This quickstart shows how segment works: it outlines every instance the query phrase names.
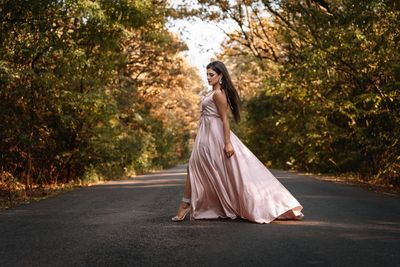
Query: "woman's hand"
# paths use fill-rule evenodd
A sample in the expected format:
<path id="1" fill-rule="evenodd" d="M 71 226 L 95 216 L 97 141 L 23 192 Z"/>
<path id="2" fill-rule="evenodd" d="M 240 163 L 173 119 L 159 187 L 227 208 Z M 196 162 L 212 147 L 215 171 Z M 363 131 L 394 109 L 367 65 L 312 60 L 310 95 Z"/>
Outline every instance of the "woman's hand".
<path id="1" fill-rule="evenodd" d="M 225 145 L 224 151 L 227 157 L 230 158 L 234 153 L 233 147 L 231 143 L 230 142 L 226 144 Z"/>

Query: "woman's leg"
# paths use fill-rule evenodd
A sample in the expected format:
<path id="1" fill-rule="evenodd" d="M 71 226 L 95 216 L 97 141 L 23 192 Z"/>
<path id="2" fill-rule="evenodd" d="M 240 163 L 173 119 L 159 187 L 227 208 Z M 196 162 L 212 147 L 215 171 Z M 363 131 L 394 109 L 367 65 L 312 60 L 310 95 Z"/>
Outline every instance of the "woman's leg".
<path id="1" fill-rule="evenodd" d="M 191 186 L 190 181 L 189 166 L 187 166 L 187 175 L 185 185 L 184 195 L 183 193 L 184 198 L 190 199 L 191 197 Z"/>
<path id="2" fill-rule="evenodd" d="M 182 200 L 180 203 L 179 208 L 175 217 L 176 218 L 181 218 L 183 217 L 186 212 L 187 214 L 188 209 L 190 209 L 190 208 L 191 188 L 189 172 L 189 167 L 187 167 L 187 175 L 185 183 L 184 192 Z"/>

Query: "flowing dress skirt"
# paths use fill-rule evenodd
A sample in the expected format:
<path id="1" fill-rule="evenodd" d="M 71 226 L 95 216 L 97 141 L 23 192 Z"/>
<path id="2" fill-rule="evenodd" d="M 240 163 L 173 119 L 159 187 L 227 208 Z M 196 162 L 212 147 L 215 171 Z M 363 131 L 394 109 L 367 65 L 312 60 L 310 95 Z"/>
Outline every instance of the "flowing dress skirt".
<path id="1" fill-rule="evenodd" d="M 230 139 L 235 153 L 229 159 L 224 152 L 224 141 L 223 124 L 212 96 L 213 92 L 202 98 L 201 105 L 201 115 L 198 130 L 188 164 L 188 173 L 191 185 L 191 211 L 194 219 L 229 218 L 234 219 L 238 217 L 259 223 L 268 223 L 277 218 L 296 219 L 304 217 L 301 211 L 303 207 L 293 196 L 264 165 L 241 141 L 231 130 Z"/>

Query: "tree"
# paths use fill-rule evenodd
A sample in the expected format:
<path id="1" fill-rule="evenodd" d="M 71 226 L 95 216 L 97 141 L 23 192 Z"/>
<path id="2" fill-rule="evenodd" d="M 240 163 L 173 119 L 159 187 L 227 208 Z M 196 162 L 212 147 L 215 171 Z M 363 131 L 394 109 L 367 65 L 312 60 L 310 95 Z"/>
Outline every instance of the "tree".
<path id="1" fill-rule="evenodd" d="M 220 1 L 198 1 L 200 8 L 182 14 L 196 15 L 213 20 L 231 19 L 237 23 L 238 31 L 227 33 L 228 39 L 223 57 L 239 64 L 257 63 L 262 72 L 263 80 L 251 72 L 255 67 L 242 68 L 237 75 L 253 77 L 260 82 L 252 85 L 260 95 L 246 102 L 248 116 L 247 132 L 250 136 L 245 138 L 264 161 L 280 167 L 287 164 L 292 168 L 328 172 L 354 172 L 360 174 L 364 179 L 399 185 L 400 159 L 399 97 L 399 51 L 397 43 L 399 39 L 399 4 L 394 1 L 360 1 L 346 0 L 328 1 Z"/>
<path id="2" fill-rule="evenodd" d="M 143 71 L 150 74 L 149 70 L 131 62 L 136 50 L 128 50 L 130 41 L 143 48 L 137 60 L 156 55 L 155 63 L 170 62 L 174 58 L 183 67 L 171 69 L 176 75 L 193 76 L 193 69 L 185 68 L 183 61 L 176 56 L 184 48 L 178 40 L 174 40 L 165 30 L 166 5 L 164 1 L 153 0 L 139 1 L 126 0 L 114 2 L 101 0 L 91 1 L 42 1 L 1 1 L 0 10 L 0 100 L 1 140 L 0 144 L 2 176 L 12 176 L 15 181 L 25 182 L 27 193 L 36 184 L 62 183 L 97 177 L 117 177 L 130 171 L 141 171 L 159 166 L 165 166 L 185 157 L 189 140 L 182 138 L 188 135 L 192 118 L 189 110 L 178 110 L 195 100 L 196 86 L 183 97 L 189 96 L 185 105 L 175 105 L 172 114 L 189 116 L 178 132 L 177 121 L 168 121 L 157 105 L 161 103 L 162 93 L 176 87 L 182 91 L 181 84 L 172 84 L 173 79 L 166 79 L 171 82 L 159 87 L 160 91 L 154 93 L 152 99 L 146 99 L 142 93 L 149 87 L 130 75 Z M 161 64 L 151 71 L 158 75 L 164 72 L 161 68 L 169 66 Z M 167 107 L 176 95 L 169 96 L 164 101 Z M 164 153 L 173 157 L 156 160 Z M 173 48 L 169 47 L 166 41 L 173 41 Z M 139 33 L 140 38 L 135 40 Z"/>

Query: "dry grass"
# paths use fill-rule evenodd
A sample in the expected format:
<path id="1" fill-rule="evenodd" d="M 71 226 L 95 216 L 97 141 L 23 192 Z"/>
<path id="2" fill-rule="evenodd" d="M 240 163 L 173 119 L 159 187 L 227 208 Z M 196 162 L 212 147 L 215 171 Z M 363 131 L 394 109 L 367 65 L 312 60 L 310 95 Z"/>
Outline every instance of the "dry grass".
<path id="1" fill-rule="evenodd" d="M 96 183 L 89 183 L 85 184 L 73 182 L 67 184 L 47 185 L 43 186 L 35 185 L 33 186 L 31 194 L 27 193 L 23 184 L 19 183 L 15 183 L 11 186 L 0 182 L 0 211 L 4 211 L 4 210 L 24 204 L 33 202 L 48 198 L 59 194 L 65 192 L 73 190 L 81 187 L 90 186 Z"/>

